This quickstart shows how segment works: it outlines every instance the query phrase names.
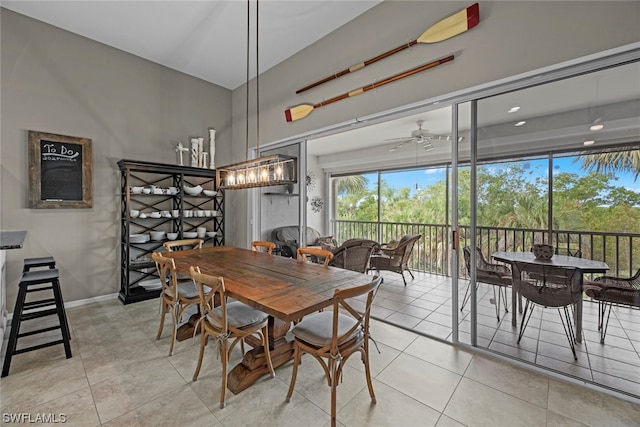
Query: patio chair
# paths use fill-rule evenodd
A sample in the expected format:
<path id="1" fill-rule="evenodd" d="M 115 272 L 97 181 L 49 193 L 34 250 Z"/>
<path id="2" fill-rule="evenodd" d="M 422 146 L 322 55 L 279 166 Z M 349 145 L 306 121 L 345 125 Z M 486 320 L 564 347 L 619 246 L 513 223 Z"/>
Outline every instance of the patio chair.
<path id="1" fill-rule="evenodd" d="M 378 243 L 372 240 L 364 239 L 349 239 L 333 251 L 333 258 L 328 265 L 359 272 L 364 273 L 368 270 L 371 256 L 374 250 L 379 250 L 380 247 Z"/>
<path id="2" fill-rule="evenodd" d="M 412 235 L 407 234 L 401 238 L 396 247 L 380 247 L 380 252 L 371 256 L 369 270 L 375 269 L 378 273 L 384 270 L 395 272 L 401 274 L 405 287 L 406 285 L 406 280 L 404 275 L 404 271 L 408 271 L 412 278 L 415 278 L 408 265 L 415 243 L 422 237 L 420 234 Z"/>
<path id="3" fill-rule="evenodd" d="M 584 290 L 587 295 L 598 302 L 598 328 L 601 334 L 601 343 L 604 343 L 610 315 L 613 304 L 617 304 L 640 308 L 640 268 L 632 277 L 624 277 L 604 276 L 598 277 L 592 282 L 584 283 Z"/>
<path id="4" fill-rule="evenodd" d="M 343 368 L 352 354 L 359 352 L 364 365 L 365 375 L 369 392 L 372 402 L 376 402 L 371 376 L 369 358 L 369 326 L 371 305 L 382 281 L 381 277 L 375 276 L 370 283 L 351 289 L 338 290 L 334 292 L 332 309 L 308 316 L 290 331 L 294 337 L 294 355 L 293 370 L 289 389 L 285 400 L 289 402 L 293 394 L 299 366 L 302 361 L 302 354 L 307 353 L 314 357 L 321 365 L 331 390 L 331 425 L 336 426 L 336 404 L 337 386 L 342 380 L 342 374 Z M 367 295 L 364 310 L 357 309 L 352 303 L 361 302 L 361 297 Z"/>
<path id="5" fill-rule="evenodd" d="M 492 302 L 496 304 L 496 316 L 498 321 L 500 321 L 501 289 L 503 294 L 504 298 L 505 313 L 508 313 L 508 304 L 506 288 L 512 284 L 511 270 L 506 265 L 491 263 L 487 262 L 482 253 L 481 249 L 476 246 L 476 291 L 478 288 L 479 283 L 485 283 L 493 286 L 494 297 Z M 471 277 L 471 250 L 469 246 L 463 248 L 465 264 L 468 276 Z M 470 287 L 471 283 L 468 284 L 460 310 L 462 311 L 470 298 Z M 496 287 L 499 287 L 496 297 Z"/>
<path id="6" fill-rule="evenodd" d="M 525 262 L 513 262 L 513 287 L 526 301 L 518 339 L 519 344 L 536 304 L 544 308 L 557 308 L 567 338 L 575 360 L 578 360 L 575 349 L 576 339 L 569 307 L 579 302 L 582 297 L 582 271 L 576 268 L 524 263 Z M 534 275 L 541 279 L 531 279 Z"/>
<path id="7" fill-rule="evenodd" d="M 217 341 L 222 367 L 222 380 L 220 400 L 220 408 L 224 408 L 226 403 L 225 398 L 227 386 L 227 367 L 229 359 L 234 347 L 240 342 L 242 344 L 245 337 L 256 334 L 259 338 L 264 350 L 264 354 L 271 377 L 275 378 L 275 374 L 269 350 L 268 331 L 268 314 L 238 301 L 228 302 L 223 278 L 200 273 L 200 268 L 191 266 L 190 273 L 197 287 L 202 316 L 199 321 L 199 325 L 201 333 L 201 345 L 197 365 L 192 380 L 196 381 L 201 368 L 205 347 L 210 336 Z M 214 308 L 214 301 L 219 301 L 219 305 Z M 229 340 L 233 340 L 229 346 Z"/>

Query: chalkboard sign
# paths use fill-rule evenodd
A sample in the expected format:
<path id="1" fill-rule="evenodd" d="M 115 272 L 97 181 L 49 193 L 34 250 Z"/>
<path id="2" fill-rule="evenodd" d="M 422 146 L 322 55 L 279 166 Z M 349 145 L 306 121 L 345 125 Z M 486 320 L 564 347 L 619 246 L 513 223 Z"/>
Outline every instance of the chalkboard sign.
<path id="1" fill-rule="evenodd" d="M 29 177 L 30 183 L 29 208 L 92 208 L 92 177 L 91 154 L 91 139 L 81 138 L 33 131 L 29 131 Z"/>

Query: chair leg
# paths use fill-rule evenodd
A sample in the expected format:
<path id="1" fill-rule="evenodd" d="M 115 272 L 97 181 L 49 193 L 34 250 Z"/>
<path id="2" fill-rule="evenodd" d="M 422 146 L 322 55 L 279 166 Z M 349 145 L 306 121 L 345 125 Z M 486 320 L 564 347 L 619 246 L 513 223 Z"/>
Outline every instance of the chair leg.
<path id="1" fill-rule="evenodd" d="M 160 313 L 161 317 L 158 332 L 156 337 L 156 341 L 160 339 L 162 334 L 164 324 L 165 316 L 167 312 L 167 307 L 166 303 L 162 300 L 161 301 L 161 308 Z"/>
<path id="2" fill-rule="evenodd" d="M 603 304 L 602 317 L 602 323 L 600 328 L 601 334 L 601 344 L 604 344 L 605 339 L 607 330 L 612 307 L 612 303 L 608 303 L 604 302 Z M 606 313 L 606 322 L 604 318 Z M 608 307 L 608 314 L 607 311 L 607 305 Z"/>
<path id="3" fill-rule="evenodd" d="M 403 273 L 403 271 L 400 272 L 400 273 L 403 279 L 404 284 L 405 288 L 407 284 L 406 279 Z"/>
<path id="4" fill-rule="evenodd" d="M 469 290 L 470 288 L 470 283 L 469 283 L 465 292 L 465 296 L 463 298 L 463 302 L 461 306 L 460 311 L 462 311 L 469 300 L 471 295 L 470 294 Z M 476 291 L 478 288 L 478 283 L 476 283 Z"/>
<path id="5" fill-rule="evenodd" d="M 289 402 L 293 393 L 295 385 L 298 370 L 298 366 L 301 361 L 301 352 L 299 346 L 294 342 L 294 355 L 293 368 L 291 380 L 288 392 L 286 398 L 286 402 Z"/>
<path id="6" fill-rule="evenodd" d="M 219 341 L 220 347 L 220 354 L 222 365 L 222 383 L 221 387 L 220 408 L 223 409 L 226 405 L 226 399 L 227 377 L 227 368 L 228 360 L 227 349 L 227 345 L 228 339 L 224 339 Z"/>
<path id="7" fill-rule="evenodd" d="M 337 402 L 337 388 L 339 377 L 338 369 L 339 371 L 338 362 L 334 359 L 329 358 L 329 362 L 330 366 L 329 367 L 331 374 L 331 427 L 336 427 L 336 416 L 337 408 L 336 410 Z"/>
<path id="8" fill-rule="evenodd" d="M 575 346 L 576 341 L 571 319 L 572 317 L 569 312 L 567 306 L 563 307 L 564 313 L 564 318 L 559 307 L 557 312 L 559 313 L 565 334 L 568 340 L 575 360 L 577 360 L 577 356 Z M 566 324 L 564 323 L 566 319 Z"/>
<path id="9" fill-rule="evenodd" d="M 496 288 L 497 287 L 493 286 L 494 300 L 495 304 L 496 302 L 495 309 L 498 323 L 500 320 L 500 304 L 501 294 L 499 290 L 498 289 L 497 297 L 497 301 L 496 298 Z"/>
<path id="10" fill-rule="evenodd" d="M 412 278 L 412 279 L 416 279 L 415 278 L 413 274 L 409 268 L 407 266 L 406 271 L 408 271 Z"/>
<path id="11" fill-rule="evenodd" d="M 203 359 L 204 352 L 208 336 L 208 335 L 205 331 L 204 327 L 202 327 L 201 330 L 201 339 L 200 350 L 197 364 L 196 369 L 192 378 L 193 381 L 196 381 L 198 377 L 201 367 Z"/>
<path id="12" fill-rule="evenodd" d="M 376 399 L 371 378 L 368 345 L 368 338 L 365 342 L 364 348 L 362 356 L 362 360 L 365 366 L 365 374 L 370 395 L 372 403 L 376 403 Z"/>
<path id="13" fill-rule="evenodd" d="M 531 317 L 533 310 L 533 303 L 532 303 L 528 300 L 526 300 L 524 308 L 524 312 L 520 327 L 520 330 L 517 343 L 519 343 L 520 342 L 527 325 Z M 527 318 L 527 311 L 529 311 L 529 315 Z"/>
<path id="14" fill-rule="evenodd" d="M 19 290 L 12 319 L 11 325 L 10 336 L 6 350 L 2 372 L 1 376 L 6 377 L 9 373 L 11 361 L 16 349 L 18 336 L 20 328 L 22 315 L 23 315 L 23 308 L 26 297 L 26 286 L 19 286 Z"/>
<path id="15" fill-rule="evenodd" d="M 270 373 L 271 378 L 275 378 L 275 372 L 272 363 L 270 352 L 268 337 L 268 327 L 265 325 L 262 329 L 262 339 L 264 351 L 265 356 Z M 244 356 L 244 350 L 243 353 Z"/>
<path id="16" fill-rule="evenodd" d="M 178 325 L 177 316 L 178 314 L 176 313 L 177 309 L 177 307 L 173 307 L 171 311 L 173 324 L 171 340 L 169 352 L 169 356 L 173 356 L 174 352 L 174 347 L 177 336 L 177 329 Z"/>

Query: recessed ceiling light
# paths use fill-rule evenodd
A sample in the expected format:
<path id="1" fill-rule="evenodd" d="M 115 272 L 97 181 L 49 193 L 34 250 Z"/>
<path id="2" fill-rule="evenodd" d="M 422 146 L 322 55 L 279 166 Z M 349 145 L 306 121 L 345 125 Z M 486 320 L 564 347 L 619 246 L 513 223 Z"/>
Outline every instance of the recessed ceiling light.
<path id="1" fill-rule="evenodd" d="M 592 131 L 598 131 L 603 129 L 604 127 L 604 125 L 600 124 L 595 124 L 590 127 L 591 132 Z"/>
<path id="2" fill-rule="evenodd" d="M 520 110 L 520 107 L 518 106 L 516 106 L 511 108 L 506 112 L 508 113 L 512 113 L 516 112 Z"/>
<path id="3" fill-rule="evenodd" d="M 389 152 L 393 152 L 397 149 L 396 148 L 393 148 L 389 149 Z"/>
<path id="4" fill-rule="evenodd" d="M 594 144 L 596 142 L 593 140 L 586 140 L 588 141 L 584 141 L 583 144 L 585 146 L 589 146 Z"/>
<path id="5" fill-rule="evenodd" d="M 525 121 L 520 121 L 514 124 L 516 125 L 513 126 L 517 126 L 516 127 L 524 125 L 527 122 Z"/>

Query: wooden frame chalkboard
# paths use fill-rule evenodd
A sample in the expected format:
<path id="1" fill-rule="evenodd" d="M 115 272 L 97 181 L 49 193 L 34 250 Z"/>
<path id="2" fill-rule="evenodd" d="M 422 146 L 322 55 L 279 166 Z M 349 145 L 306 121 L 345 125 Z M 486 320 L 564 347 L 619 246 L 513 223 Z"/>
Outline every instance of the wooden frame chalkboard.
<path id="1" fill-rule="evenodd" d="M 92 208 L 92 161 L 91 140 L 87 138 L 74 137 L 33 131 L 29 131 L 29 208 Z"/>

